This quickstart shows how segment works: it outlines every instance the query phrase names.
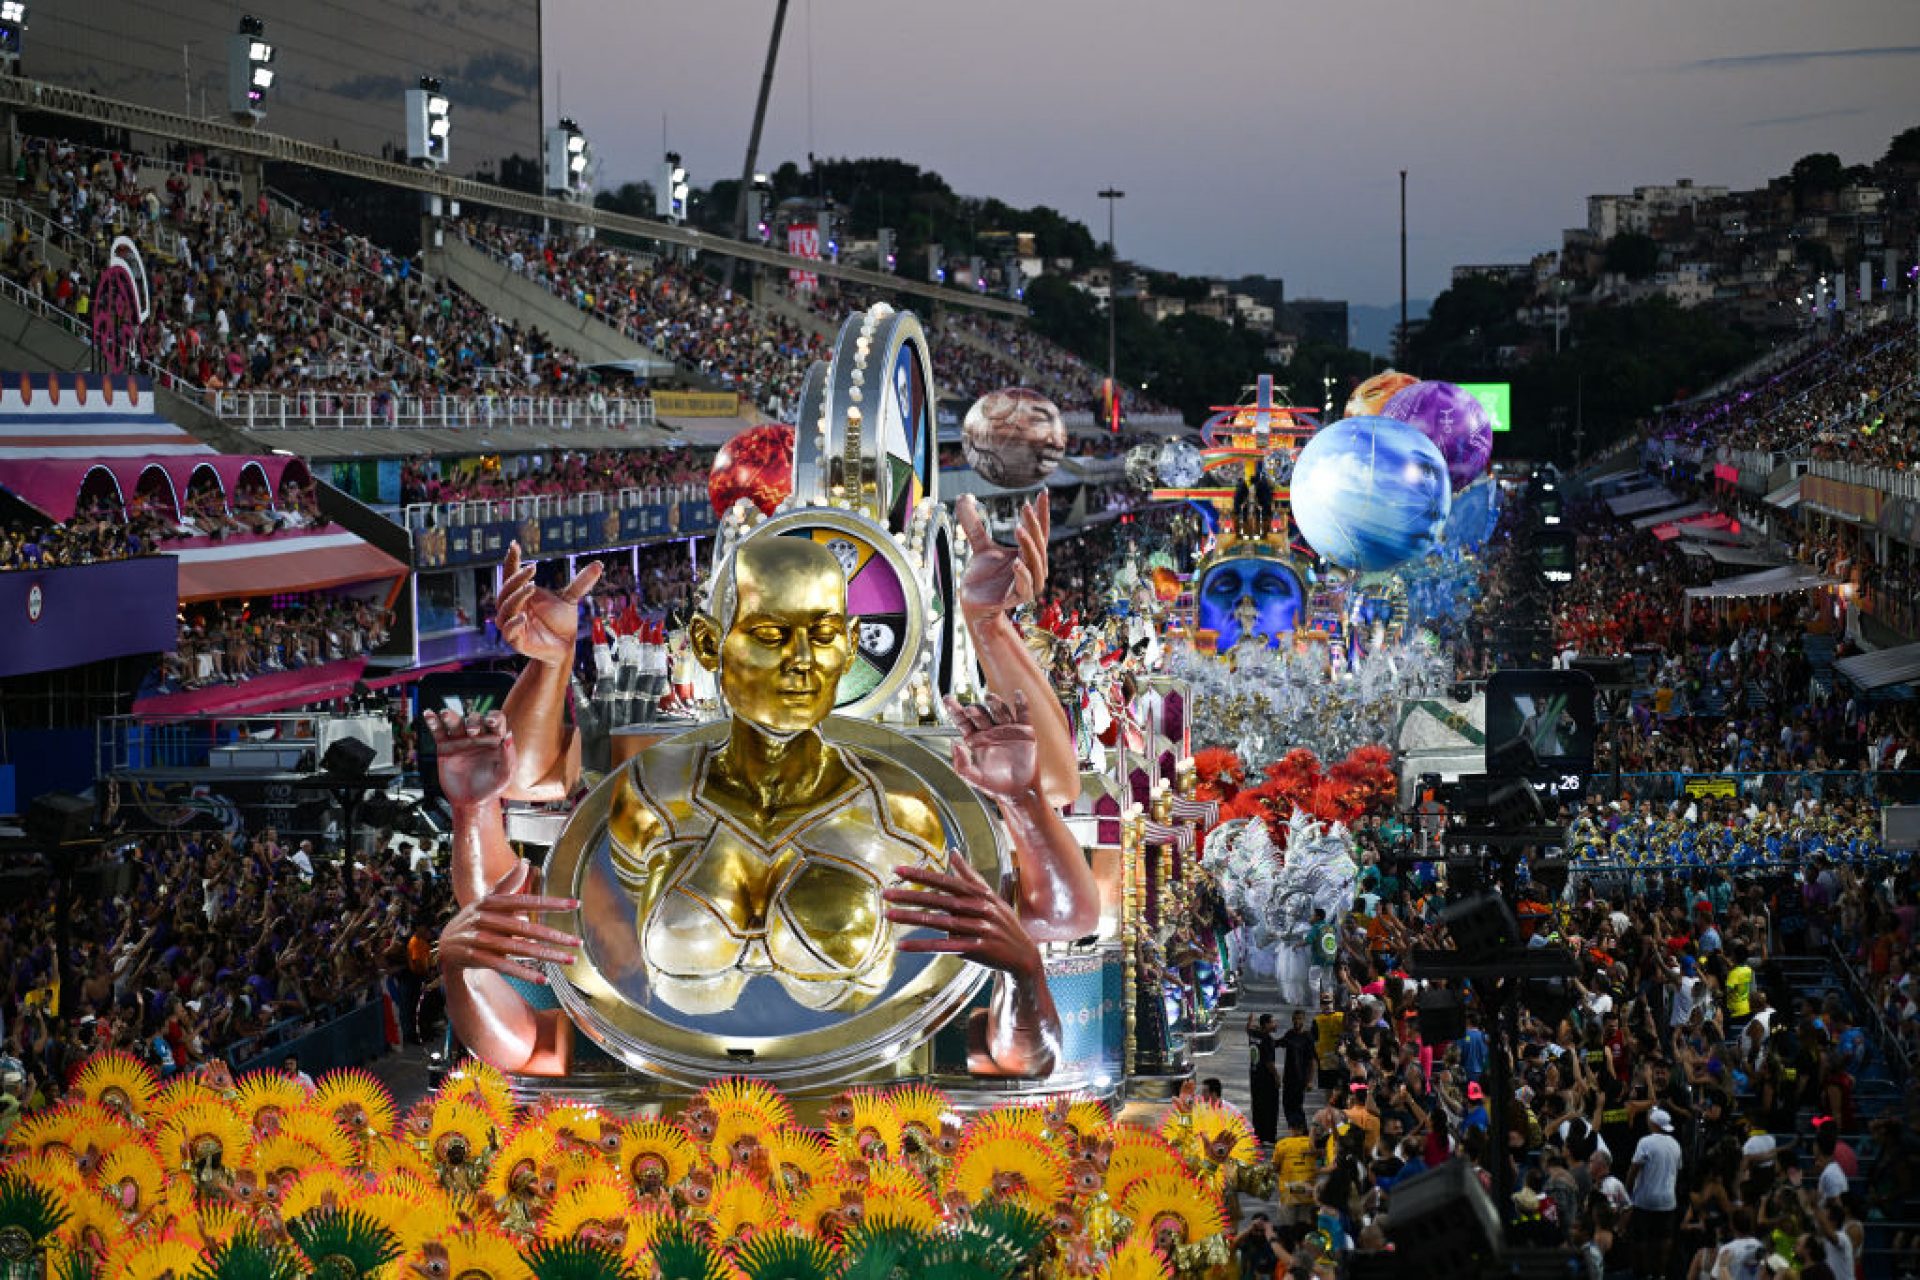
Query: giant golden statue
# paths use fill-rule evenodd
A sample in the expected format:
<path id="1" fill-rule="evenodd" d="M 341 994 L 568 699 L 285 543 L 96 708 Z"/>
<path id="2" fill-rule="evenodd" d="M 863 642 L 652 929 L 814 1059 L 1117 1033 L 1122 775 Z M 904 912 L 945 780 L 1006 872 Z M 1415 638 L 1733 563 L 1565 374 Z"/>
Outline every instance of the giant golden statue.
<path id="1" fill-rule="evenodd" d="M 984 670 L 1010 696 L 948 709 L 957 729 L 952 772 L 998 807 L 1017 868 L 1011 901 L 984 878 L 914 771 L 882 751 L 831 740 L 838 684 L 853 657 L 858 619 L 848 616 L 846 572 L 825 545 L 803 537 L 748 537 L 720 566 L 710 607 L 690 628 L 695 657 L 716 676 L 730 716 L 721 729 L 682 734 L 640 752 L 612 783 L 606 826 L 607 859 L 612 889 L 595 902 L 541 895 L 533 871 L 508 848 L 497 800 L 508 793 L 549 794 L 570 784 L 578 753 L 566 740 L 561 705 L 578 601 L 598 575 L 591 567 L 559 594 L 538 589 L 513 555 L 500 609 L 503 633 L 530 659 L 502 716 L 436 719 L 442 784 L 455 813 L 454 883 L 461 908 L 440 937 L 450 1017 L 465 1044 L 497 1067 L 530 1074 L 566 1074 L 574 1026 L 564 1010 L 537 1007 L 512 980 L 545 982 L 538 964 L 572 965 L 583 939 L 530 918 L 577 911 L 609 955 L 624 956 L 644 997 L 685 1020 L 734 1012 L 757 979 L 805 1011 L 856 1013 L 887 991 L 901 955 L 957 955 L 996 974 L 990 1006 L 969 1022 L 969 1066 L 979 1074 L 1047 1075 L 1057 1053 L 1058 1027 L 1037 942 L 1083 937 L 1097 927 L 1098 895 L 1084 855 L 1047 795 L 1066 736 L 1040 674 L 1005 614 L 1045 581 L 1045 511 L 1023 512 L 1017 549 L 995 547 L 970 502 L 960 504 L 961 523 L 976 550 L 960 598 Z"/>

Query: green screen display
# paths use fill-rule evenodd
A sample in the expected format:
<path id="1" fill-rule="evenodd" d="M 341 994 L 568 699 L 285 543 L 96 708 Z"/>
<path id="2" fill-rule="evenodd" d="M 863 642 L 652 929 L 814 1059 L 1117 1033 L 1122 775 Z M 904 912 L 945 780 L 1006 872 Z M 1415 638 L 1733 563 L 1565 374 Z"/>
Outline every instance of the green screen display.
<path id="1" fill-rule="evenodd" d="M 1511 428 L 1511 384 L 1499 383 L 1471 384 L 1457 384 L 1481 402 L 1493 420 L 1493 431 L 1497 433 L 1509 432 Z"/>

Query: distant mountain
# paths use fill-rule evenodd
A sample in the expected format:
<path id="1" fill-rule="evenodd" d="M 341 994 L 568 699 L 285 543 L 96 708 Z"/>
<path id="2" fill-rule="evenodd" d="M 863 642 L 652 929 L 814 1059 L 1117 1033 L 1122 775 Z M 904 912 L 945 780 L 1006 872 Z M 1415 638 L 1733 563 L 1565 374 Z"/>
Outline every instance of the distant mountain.
<path id="1" fill-rule="evenodd" d="M 1386 305 L 1348 304 L 1350 343 L 1353 347 L 1383 357 L 1391 357 L 1394 331 L 1401 320 L 1398 301 Z M 1408 317 L 1415 322 L 1428 316 L 1431 303 L 1430 299 L 1408 299 Z"/>

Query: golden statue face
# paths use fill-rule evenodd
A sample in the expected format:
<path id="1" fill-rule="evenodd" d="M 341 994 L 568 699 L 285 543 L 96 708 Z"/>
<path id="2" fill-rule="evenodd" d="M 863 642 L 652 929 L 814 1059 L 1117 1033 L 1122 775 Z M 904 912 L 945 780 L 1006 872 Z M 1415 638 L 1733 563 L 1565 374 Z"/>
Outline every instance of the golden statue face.
<path id="1" fill-rule="evenodd" d="M 749 542 L 737 553 L 734 571 L 735 602 L 731 622 L 723 637 L 717 634 L 720 623 L 704 615 L 694 620 L 694 652 L 707 669 L 718 668 L 720 688 L 733 715 L 774 736 L 791 737 L 816 727 L 836 706 L 838 681 L 852 659 L 851 621 L 846 614 L 846 578 L 838 562 L 825 547 L 806 538 L 770 537 Z"/>

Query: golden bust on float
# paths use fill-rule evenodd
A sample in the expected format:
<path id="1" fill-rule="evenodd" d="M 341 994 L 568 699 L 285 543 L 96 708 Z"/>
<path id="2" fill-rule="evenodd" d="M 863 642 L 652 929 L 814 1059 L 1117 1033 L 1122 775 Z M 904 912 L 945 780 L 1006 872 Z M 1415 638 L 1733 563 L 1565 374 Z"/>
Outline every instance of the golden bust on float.
<path id="1" fill-rule="evenodd" d="M 474 720 L 443 714 L 434 725 L 443 787 L 455 813 L 454 881 L 460 909 L 441 934 L 441 959 L 453 1028 L 470 1050 L 508 1072 L 555 1076 L 575 1071 L 579 1035 L 621 1064 L 684 1089 L 733 1071 L 804 1088 L 913 1073 L 915 1051 L 944 1024 L 966 1017 L 968 1069 L 979 1075 L 1044 1077 L 1052 1071 L 1061 1036 L 1039 943 L 1077 940 L 1098 928 L 1099 893 L 1086 857 L 1055 807 L 1073 801 L 1079 781 L 1063 715 L 1008 615 L 1045 583 L 1048 527 L 1044 501 L 1022 510 L 1013 547 L 996 546 L 971 498 L 955 510 L 972 558 L 961 576 L 938 556 L 947 513 L 935 505 L 930 374 L 917 323 L 878 309 L 847 324 L 864 341 L 846 342 L 802 411 L 797 495 L 770 521 L 739 507 L 724 524 L 705 607 L 689 628 L 693 657 L 716 677 L 724 715 L 643 748 L 580 801 L 540 873 L 509 848 L 498 800 L 569 795 L 577 780 L 579 751 L 563 712 L 579 601 L 598 576 L 593 566 L 560 593 L 534 587 L 530 568 L 511 557 L 498 611 L 503 634 L 530 660 L 502 714 Z M 805 492 L 871 449 L 861 501 Z M 858 412 L 834 414 L 834 386 L 859 391 L 866 363 L 894 372 Z M 938 676 L 977 664 L 988 687 L 968 706 Z M 989 976 L 995 985 L 984 1008 L 971 1008 Z M 803 429 L 833 416 L 843 432 Z"/>

